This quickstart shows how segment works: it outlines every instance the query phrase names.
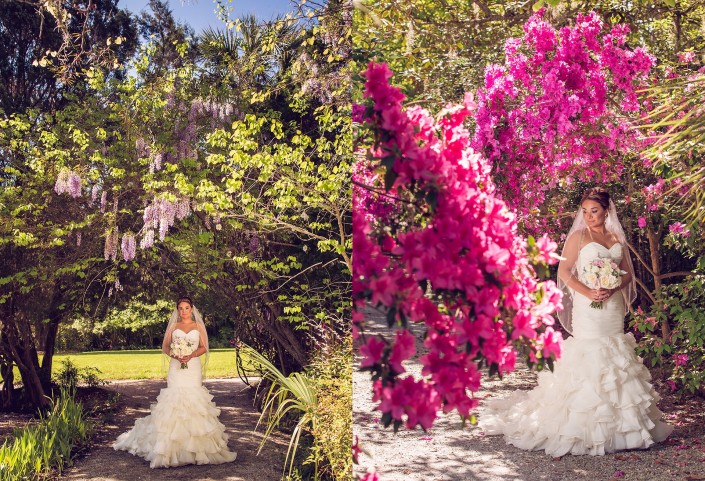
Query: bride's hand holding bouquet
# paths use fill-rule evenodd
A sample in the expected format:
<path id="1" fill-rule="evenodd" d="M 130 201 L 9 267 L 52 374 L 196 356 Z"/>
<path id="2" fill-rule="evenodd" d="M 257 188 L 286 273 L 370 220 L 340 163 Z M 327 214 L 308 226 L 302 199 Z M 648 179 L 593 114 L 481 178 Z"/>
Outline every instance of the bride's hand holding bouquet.
<path id="1" fill-rule="evenodd" d="M 609 298 L 613 293 L 621 287 L 621 278 L 626 272 L 620 269 L 617 263 L 613 260 L 609 258 L 596 258 L 583 268 L 581 279 L 584 284 L 592 290 L 606 291 L 606 297 L 602 294 L 605 299 Z M 593 300 L 589 307 L 598 309 L 602 309 L 603 305 L 603 300 Z"/>
<path id="2" fill-rule="evenodd" d="M 181 362 L 181 369 L 185 369 L 188 368 L 187 362 L 190 360 L 190 355 L 197 349 L 197 344 L 189 339 L 182 337 L 174 339 L 171 343 L 170 348 L 170 356 L 171 356 L 177 359 Z"/>

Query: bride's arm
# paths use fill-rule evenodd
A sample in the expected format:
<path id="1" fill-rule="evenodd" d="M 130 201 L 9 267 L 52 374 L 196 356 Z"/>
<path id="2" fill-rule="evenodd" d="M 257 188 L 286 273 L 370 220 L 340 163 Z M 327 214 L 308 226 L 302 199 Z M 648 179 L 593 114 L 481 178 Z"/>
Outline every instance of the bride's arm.
<path id="1" fill-rule="evenodd" d="M 162 348 L 162 352 L 166 355 L 171 357 L 170 354 L 170 349 L 171 341 L 172 337 L 173 327 L 172 328 L 167 330 L 164 337 Z"/>
<path id="2" fill-rule="evenodd" d="M 558 276 L 568 287 L 593 300 L 597 290 L 592 290 L 577 279 L 577 278 L 571 271 L 577 261 L 580 248 L 580 236 L 573 234 L 567 240 L 562 255 L 565 258 L 559 263 L 558 270 Z"/>

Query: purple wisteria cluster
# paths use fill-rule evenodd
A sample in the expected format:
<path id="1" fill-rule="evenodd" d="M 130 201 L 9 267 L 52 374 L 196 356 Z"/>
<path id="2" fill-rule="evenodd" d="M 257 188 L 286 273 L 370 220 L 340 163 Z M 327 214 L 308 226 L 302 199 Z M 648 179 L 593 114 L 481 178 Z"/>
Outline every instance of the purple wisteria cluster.
<path id="1" fill-rule="evenodd" d="M 165 158 L 165 154 L 157 149 L 152 148 L 141 136 L 135 142 L 135 146 L 137 154 L 140 158 L 149 158 L 149 171 L 152 175 L 157 171 L 161 170 L 162 164 Z"/>
<path id="2" fill-rule="evenodd" d="M 55 192 L 60 195 L 67 192 L 71 197 L 76 198 L 81 196 L 81 186 L 82 182 L 80 176 L 75 172 L 69 169 L 62 169 L 57 178 L 54 188 Z"/>
<path id="3" fill-rule="evenodd" d="M 129 261 L 135 258 L 136 252 L 136 240 L 134 234 L 130 233 L 125 233 L 122 238 L 121 249 L 124 260 Z"/>
<path id="4" fill-rule="evenodd" d="M 194 99 L 191 103 L 191 105 L 188 116 L 188 120 L 192 122 L 201 117 L 208 115 L 214 120 L 219 120 L 224 122 L 229 121 L 232 116 L 237 112 L 234 104 L 229 102 L 223 103 L 200 99 Z"/>
<path id="5" fill-rule="evenodd" d="M 154 241 L 154 230 L 158 229 L 159 235 L 159 240 L 163 241 L 168 231 L 169 227 L 173 226 L 175 219 L 181 220 L 187 216 L 191 211 L 189 199 L 185 198 L 173 202 L 163 198 L 159 198 L 155 196 L 152 203 L 146 207 L 143 216 L 145 233 L 141 244 L 141 248 L 147 248 L 152 246 Z"/>

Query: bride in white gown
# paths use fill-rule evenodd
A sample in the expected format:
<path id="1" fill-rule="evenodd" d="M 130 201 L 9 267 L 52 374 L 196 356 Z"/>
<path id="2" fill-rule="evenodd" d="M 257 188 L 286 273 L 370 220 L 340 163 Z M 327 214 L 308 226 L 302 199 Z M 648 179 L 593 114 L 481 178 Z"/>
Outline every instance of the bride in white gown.
<path id="1" fill-rule="evenodd" d="M 211 401 L 213 397 L 202 384 L 202 368 L 200 356 L 208 353 L 208 339 L 202 317 L 188 296 L 178 300 L 165 334 L 162 351 L 171 357 L 167 379 L 167 387 L 161 390 L 156 403 L 151 405 L 151 414 L 136 421 L 133 428 L 119 436 L 113 446 L 117 450 L 125 450 L 150 462 L 150 468 L 179 466 L 189 464 L 216 464 L 234 461 L 237 454 L 229 451 L 224 426 L 218 419 L 221 410 Z M 169 353 L 172 340 L 183 337 L 191 340 L 198 348 L 188 356 L 178 357 Z"/>
<path id="2" fill-rule="evenodd" d="M 584 195 L 573 226 L 567 237 L 558 271 L 559 283 L 564 291 L 564 310 L 559 316 L 561 322 L 572 335 L 564 341 L 562 355 L 552 371 L 544 371 L 538 374 L 538 386 L 530 391 L 518 391 L 508 398 L 488 401 L 488 412 L 481 415 L 479 425 L 489 435 L 503 434 L 508 443 L 525 450 L 542 450 L 555 457 L 571 454 L 601 455 L 619 450 L 645 448 L 666 438 L 674 428 L 661 421 L 662 414 L 656 405 L 659 397 L 650 383 L 651 375 L 635 353 L 636 341 L 631 333 L 624 334 L 624 317 L 627 306 L 635 299 L 635 284 L 624 233 L 608 193 L 596 187 Z M 596 258 L 611 258 L 626 272 L 621 278 L 621 287 L 614 289 L 590 289 L 583 282 L 582 268 Z M 602 309 L 590 307 L 591 302 L 602 302 Z"/>

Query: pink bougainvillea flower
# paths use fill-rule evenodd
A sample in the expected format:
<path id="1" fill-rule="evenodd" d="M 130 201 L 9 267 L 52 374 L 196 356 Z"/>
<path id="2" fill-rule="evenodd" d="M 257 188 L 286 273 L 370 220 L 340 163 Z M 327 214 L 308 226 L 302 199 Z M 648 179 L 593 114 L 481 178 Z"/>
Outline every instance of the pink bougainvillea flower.
<path id="1" fill-rule="evenodd" d="M 676 54 L 678 58 L 681 63 L 688 63 L 692 62 L 695 58 L 695 53 L 690 51 L 686 52 L 681 52 Z"/>
<path id="2" fill-rule="evenodd" d="M 555 254 L 558 245 L 549 238 L 548 234 L 545 234 L 536 240 L 536 245 L 539 250 L 539 254 L 537 258 L 539 261 L 551 265 L 558 263 L 559 258 Z"/>
<path id="3" fill-rule="evenodd" d="M 415 338 L 408 330 L 399 330 L 396 334 L 394 343 L 391 354 L 389 357 L 389 364 L 396 372 L 401 373 L 406 372 L 402 365 L 402 361 L 406 360 L 412 357 L 416 353 Z"/>
<path id="4" fill-rule="evenodd" d="M 363 357 L 360 363 L 360 367 L 369 367 L 379 362 L 382 356 L 383 351 L 386 345 L 384 341 L 375 337 L 369 337 L 366 344 L 360 347 L 360 353 Z"/>
<path id="5" fill-rule="evenodd" d="M 353 461 L 355 464 L 359 464 L 359 455 L 362 451 L 360 447 L 359 448 L 359 443 L 358 436 L 354 436 L 354 441 L 352 447 L 352 457 Z"/>
<path id="6" fill-rule="evenodd" d="M 675 366 L 685 366 L 687 363 L 689 358 L 687 354 L 678 354 L 674 356 L 674 360 Z"/>
<path id="7" fill-rule="evenodd" d="M 499 374 L 513 370 L 516 359 L 515 343 L 523 345 L 536 360 L 536 350 L 541 351 L 540 362 L 559 356 L 561 335 L 552 330 L 554 312 L 561 307 L 561 294 L 552 281 L 539 282 L 532 265 L 553 263 L 556 244 L 544 235 L 530 254 L 526 241 L 518 235 L 518 217 L 497 195 L 488 158 L 471 147 L 472 137 L 465 120 L 476 112 L 473 98 L 467 95 L 461 105 L 447 105 L 437 117 L 418 107 L 403 109 L 404 94 L 388 83 L 392 73 L 386 65 L 371 62 L 365 72 L 365 118 L 359 129 L 368 129 L 373 142 L 363 148 L 353 172 L 353 277 L 354 327 L 362 358 L 361 365 L 374 375 L 373 397 L 385 425 L 431 428 L 441 409 L 468 417 L 479 401 L 472 395 L 480 388 L 481 374 L 476 360 L 483 359 Z M 365 337 L 364 317 L 359 314 L 368 303 L 386 312 L 389 325 L 397 327 L 393 338 Z M 425 323 L 425 354 L 420 358 L 422 379 L 403 377 L 403 362 L 415 354 L 415 338 L 405 327 L 407 322 Z M 539 48 L 552 48 L 551 30 L 537 22 L 533 31 Z M 488 73 L 488 81 L 506 81 L 501 70 Z M 425 218 L 421 223 L 408 222 L 414 215 Z"/>
<path id="8" fill-rule="evenodd" d="M 638 218 L 638 225 L 641 229 L 645 228 L 647 223 L 645 218 L 642 216 Z"/>
<path id="9" fill-rule="evenodd" d="M 689 230 L 685 227 L 685 225 L 680 222 L 675 222 L 669 226 L 669 231 L 675 234 L 680 235 L 684 237 L 688 237 L 690 234 Z"/>

